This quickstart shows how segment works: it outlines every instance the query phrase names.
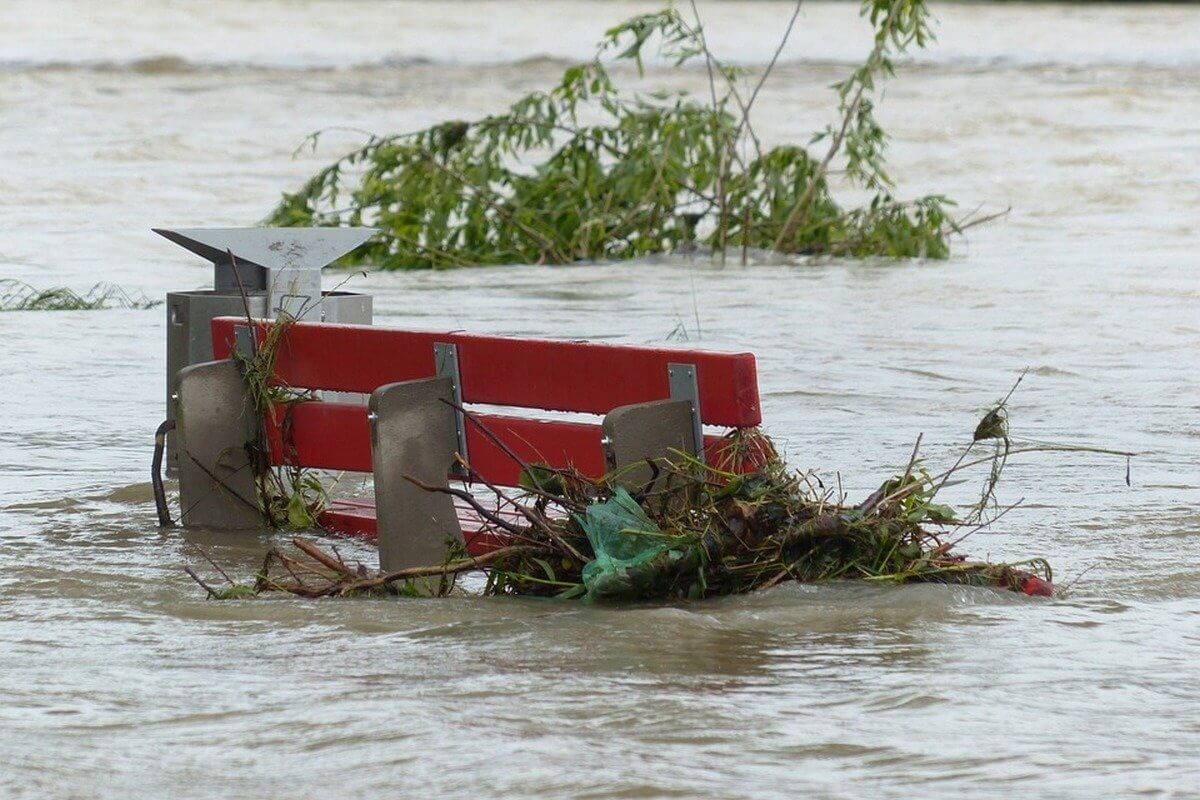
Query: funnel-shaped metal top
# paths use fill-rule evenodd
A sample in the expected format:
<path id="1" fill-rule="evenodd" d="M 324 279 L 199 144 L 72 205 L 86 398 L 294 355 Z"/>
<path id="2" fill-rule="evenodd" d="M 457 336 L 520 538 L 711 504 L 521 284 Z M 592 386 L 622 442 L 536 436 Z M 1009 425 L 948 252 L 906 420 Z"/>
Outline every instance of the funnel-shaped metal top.
<path id="1" fill-rule="evenodd" d="M 364 227 L 349 228 L 316 227 L 312 228 L 235 228 L 151 229 L 156 233 L 216 264 L 228 264 L 230 251 L 239 263 L 251 264 L 271 270 L 320 269 L 364 243 L 377 233 L 377 229 Z"/>

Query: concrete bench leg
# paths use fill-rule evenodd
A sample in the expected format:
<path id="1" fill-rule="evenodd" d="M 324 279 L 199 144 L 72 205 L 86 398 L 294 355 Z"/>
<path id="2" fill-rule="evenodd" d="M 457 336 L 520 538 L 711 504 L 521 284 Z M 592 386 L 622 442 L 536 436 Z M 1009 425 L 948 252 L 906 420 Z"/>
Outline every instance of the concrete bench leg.
<path id="1" fill-rule="evenodd" d="M 448 377 L 409 381 L 385 385 L 372 393 L 369 402 L 380 567 L 385 573 L 416 566 L 436 565 L 445 561 L 447 537 L 462 543 L 462 532 L 451 495 L 423 490 L 405 478 L 410 476 L 427 485 L 448 487 L 448 477 L 458 446 L 455 411 L 447 402 L 453 399 L 452 380 Z"/>
<path id="2" fill-rule="evenodd" d="M 179 456 L 179 481 L 182 525 L 228 529 L 262 528 L 265 524 L 250 457 L 246 445 L 255 439 L 255 415 L 240 371 L 232 360 L 207 362 L 180 369 L 174 387 L 176 429 L 175 433 Z"/>
<path id="3" fill-rule="evenodd" d="M 692 403 L 688 400 L 661 400 L 622 406 L 609 412 L 602 421 L 607 466 L 610 471 L 621 470 L 613 482 L 631 491 L 644 489 L 653 476 L 653 472 L 647 464 L 635 465 L 646 460 L 669 460 L 672 449 L 695 455 L 698 451 L 698 444 L 695 440 L 695 429 Z"/>

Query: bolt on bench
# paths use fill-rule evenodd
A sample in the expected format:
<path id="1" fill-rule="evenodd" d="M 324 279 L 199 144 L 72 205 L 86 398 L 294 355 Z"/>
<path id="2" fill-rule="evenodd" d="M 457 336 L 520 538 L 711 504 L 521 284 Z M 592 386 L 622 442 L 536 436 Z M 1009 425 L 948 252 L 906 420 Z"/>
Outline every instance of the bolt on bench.
<path id="1" fill-rule="evenodd" d="M 471 480 L 457 470 L 456 453 L 463 456 L 478 479 L 500 487 L 519 487 L 521 461 L 575 469 L 593 478 L 622 468 L 622 480 L 645 482 L 653 475 L 645 460 L 665 457 L 671 448 L 711 458 L 723 437 L 704 434 L 702 425 L 736 428 L 757 427 L 761 417 L 754 356 L 750 354 L 391 329 L 358 325 L 294 322 L 285 331 L 276 348 L 271 383 L 285 388 L 368 394 L 368 405 L 318 400 L 291 403 L 265 419 L 270 464 L 373 474 L 375 500 L 333 500 L 320 523 L 333 532 L 378 538 L 381 568 L 387 571 L 442 561 L 448 536 L 464 543 L 471 554 L 481 554 L 506 542 L 484 526 L 472 508 L 446 494 L 426 491 L 406 478 L 445 488 L 451 476 Z M 215 360 L 180 369 L 174 384 L 181 503 L 184 525 L 230 528 L 261 528 L 264 519 L 257 496 L 250 446 L 259 423 L 233 351 L 249 354 L 274 322 L 221 316 L 211 321 Z M 479 411 L 464 413 L 464 404 L 602 415 L 600 424 Z"/>

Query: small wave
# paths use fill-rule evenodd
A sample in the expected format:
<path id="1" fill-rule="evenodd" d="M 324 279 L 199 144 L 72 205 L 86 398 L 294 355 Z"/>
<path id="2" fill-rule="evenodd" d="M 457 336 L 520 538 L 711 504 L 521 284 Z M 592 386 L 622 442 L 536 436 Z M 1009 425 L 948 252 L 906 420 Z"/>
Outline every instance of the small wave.
<path id="1" fill-rule="evenodd" d="M 137 73 L 150 75 L 184 73 L 194 71 L 194 66 L 184 59 L 178 56 L 163 55 L 138 59 L 130 63 L 129 70 Z"/>
<path id="2" fill-rule="evenodd" d="M 173 75 L 254 71 L 306 73 L 315 72 L 349 72 L 440 65 L 433 59 L 422 57 L 389 57 L 347 64 L 317 61 L 306 63 L 266 60 L 199 61 L 176 55 L 165 54 L 125 60 L 70 60 L 54 59 L 42 61 L 24 60 L 0 61 L 0 72 L 21 73 L 62 72 L 125 73 L 147 75 Z M 454 66 L 456 61 L 439 62 L 444 66 Z"/>
<path id="3" fill-rule="evenodd" d="M 85 496 L 86 500 L 116 503 L 130 505 L 140 505 L 146 503 L 153 502 L 154 497 L 152 484 L 148 482 L 141 482 L 117 487 L 107 491 L 96 494 Z"/>
<path id="4" fill-rule="evenodd" d="M 140 74 L 150 76 L 255 71 L 293 73 L 333 73 L 429 67 L 476 69 L 503 67 L 553 70 L 563 68 L 580 60 L 559 54 L 492 54 L 491 58 L 443 57 L 424 55 L 387 55 L 354 61 L 316 58 L 303 61 L 278 59 L 198 60 L 175 54 L 161 54 L 128 59 L 90 59 L 0 60 L 0 73 L 77 72 Z M 1092 58 L 1085 56 L 1051 59 L 1014 56 L 939 56 L 931 55 L 906 60 L 904 68 L 964 73 L 1096 69 L 1128 69 L 1190 74 L 1200 70 L 1200 59 L 1186 57 L 1157 59 L 1108 57 Z M 851 58 L 814 58 L 782 60 L 776 67 L 777 72 L 802 69 L 847 70 L 857 67 L 859 62 Z M 761 60 L 730 58 L 727 63 L 750 69 L 765 66 Z M 674 69 L 670 64 L 647 64 L 648 71 Z M 703 64 L 696 63 L 682 68 L 700 72 L 705 71 Z"/>
<path id="5" fill-rule="evenodd" d="M 886 366 L 885 368 L 898 373 L 907 374 L 940 381 L 953 383 L 960 382 L 959 378 L 924 369 L 906 367 L 890 366 Z"/>
<path id="6" fill-rule="evenodd" d="M 1036 376 L 1043 377 L 1080 377 L 1079 373 L 1049 365 L 1042 365 L 1030 369 L 1030 373 Z"/>
<path id="7" fill-rule="evenodd" d="M 40 501 L 35 501 L 14 503 L 3 507 L 5 511 L 14 512 L 24 511 L 29 512 L 41 512 L 50 511 L 73 510 L 83 505 L 82 501 L 75 498 L 66 497 Z"/>

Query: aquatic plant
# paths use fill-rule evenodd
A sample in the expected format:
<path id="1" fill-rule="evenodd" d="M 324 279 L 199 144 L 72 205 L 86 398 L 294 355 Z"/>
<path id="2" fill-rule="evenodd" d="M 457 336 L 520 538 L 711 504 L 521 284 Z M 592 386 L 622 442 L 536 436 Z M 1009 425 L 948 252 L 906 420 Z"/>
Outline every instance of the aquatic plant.
<path id="1" fill-rule="evenodd" d="M 800 2 L 768 67 L 753 82 L 749 73 L 724 63 L 710 49 L 693 2 L 690 20 L 674 6 L 627 20 L 606 32 L 593 59 L 566 69 L 556 86 L 521 97 L 504 113 L 473 121 L 450 121 L 410 133 L 376 137 L 317 173 L 298 192 L 286 194 L 267 220 L 273 225 L 373 225 L 381 234 L 346 260 L 394 269 L 429 268 L 512 263 L 561 263 L 593 259 L 624 259 L 704 246 L 724 259 L 730 249 L 739 249 L 744 262 L 751 248 L 797 254 L 945 258 L 951 234 L 984 220 L 954 220 L 947 197 L 930 195 L 906 201 L 895 198 L 884 158 L 888 136 L 874 115 L 877 84 L 895 74 L 895 59 L 912 47 L 924 47 L 933 39 L 926 0 L 865 0 L 861 12 L 874 27 L 873 46 L 862 64 L 834 86 L 839 118 L 807 143 L 766 147 L 753 126 L 753 107 L 797 20 Z M 709 96 L 701 99 L 686 92 L 641 93 L 620 87 L 610 65 L 628 61 L 642 74 L 645 58 L 655 52 L 676 67 L 702 61 L 708 72 Z M 834 163 L 845 180 L 870 195 L 864 206 L 846 208 L 835 199 L 829 180 Z"/>
<path id="2" fill-rule="evenodd" d="M 13 279 L 0 280 L 0 311 L 45 311 L 117 309 L 148 309 L 161 304 L 162 300 L 152 300 L 141 294 L 131 294 L 121 287 L 110 283 L 97 283 L 89 290 L 81 294 L 65 287 L 38 289 L 27 283 Z"/>

